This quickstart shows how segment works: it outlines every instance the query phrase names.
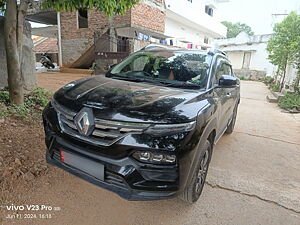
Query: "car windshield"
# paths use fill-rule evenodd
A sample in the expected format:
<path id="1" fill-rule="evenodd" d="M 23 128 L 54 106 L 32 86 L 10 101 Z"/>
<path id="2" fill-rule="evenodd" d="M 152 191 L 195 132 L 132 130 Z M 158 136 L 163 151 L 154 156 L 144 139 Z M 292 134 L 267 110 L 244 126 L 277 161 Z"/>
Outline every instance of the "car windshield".
<path id="1" fill-rule="evenodd" d="M 140 51 L 133 54 L 117 65 L 106 75 L 110 77 L 138 82 L 148 82 L 160 84 L 162 85 L 183 88 L 196 88 L 198 89 L 206 87 L 211 60 L 211 56 L 204 53 L 183 51 Z"/>

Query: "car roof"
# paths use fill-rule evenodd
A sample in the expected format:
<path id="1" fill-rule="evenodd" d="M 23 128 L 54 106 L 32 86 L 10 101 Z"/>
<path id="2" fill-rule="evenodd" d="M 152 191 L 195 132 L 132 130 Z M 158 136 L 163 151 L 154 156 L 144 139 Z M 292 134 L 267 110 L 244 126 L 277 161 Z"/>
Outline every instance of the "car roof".
<path id="1" fill-rule="evenodd" d="M 170 46 L 158 45 L 150 44 L 141 49 L 140 51 L 151 52 L 179 52 L 184 54 L 184 53 L 188 54 L 192 53 L 197 54 L 202 54 L 217 55 L 217 54 L 221 55 L 226 58 L 228 58 L 227 57 L 226 53 L 218 49 L 213 48 L 208 50 L 193 49 L 189 49 L 176 47 Z"/>

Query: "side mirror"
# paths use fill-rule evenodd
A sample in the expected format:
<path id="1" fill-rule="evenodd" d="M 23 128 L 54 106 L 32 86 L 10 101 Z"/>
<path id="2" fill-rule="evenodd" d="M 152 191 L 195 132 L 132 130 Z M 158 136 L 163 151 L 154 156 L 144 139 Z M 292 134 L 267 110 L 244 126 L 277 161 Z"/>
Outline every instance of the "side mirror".
<path id="1" fill-rule="evenodd" d="M 239 79 L 233 76 L 229 75 L 223 75 L 219 80 L 219 86 L 217 87 L 222 88 L 233 88 L 237 86 L 238 84 L 239 86 Z"/>

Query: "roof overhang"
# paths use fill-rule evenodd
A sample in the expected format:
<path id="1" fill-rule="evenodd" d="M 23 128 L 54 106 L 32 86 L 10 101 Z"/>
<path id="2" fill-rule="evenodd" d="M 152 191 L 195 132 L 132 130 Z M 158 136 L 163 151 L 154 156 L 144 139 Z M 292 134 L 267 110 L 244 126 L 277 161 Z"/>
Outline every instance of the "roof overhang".
<path id="1" fill-rule="evenodd" d="M 162 33 L 145 28 L 136 25 L 132 25 L 130 26 L 122 27 L 118 27 L 117 26 L 116 31 L 119 37 L 120 36 L 131 38 L 137 38 L 137 34 L 140 33 L 150 36 L 154 38 L 161 39 L 171 38 L 171 36 L 168 36 Z"/>
<path id="2" fill-rule="evenodd" d="M 27 15 L 26 19 L 32 22 L 40 23 L 44 24 L 53 25 L 57 25 L 57 12 L 55 11 L 41 11 L 36 13 Z"/>

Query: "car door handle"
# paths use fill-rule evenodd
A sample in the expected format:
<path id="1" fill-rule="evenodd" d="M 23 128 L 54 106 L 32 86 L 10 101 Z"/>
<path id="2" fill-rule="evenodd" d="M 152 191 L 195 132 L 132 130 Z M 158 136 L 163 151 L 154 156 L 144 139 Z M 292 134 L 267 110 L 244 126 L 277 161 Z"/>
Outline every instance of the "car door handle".
<path id="1" fill-rule="evenodd" d="M 226 96 L 227 97 L 231 97 L 232 94 L 231 93 L 227 93 Z"/>

